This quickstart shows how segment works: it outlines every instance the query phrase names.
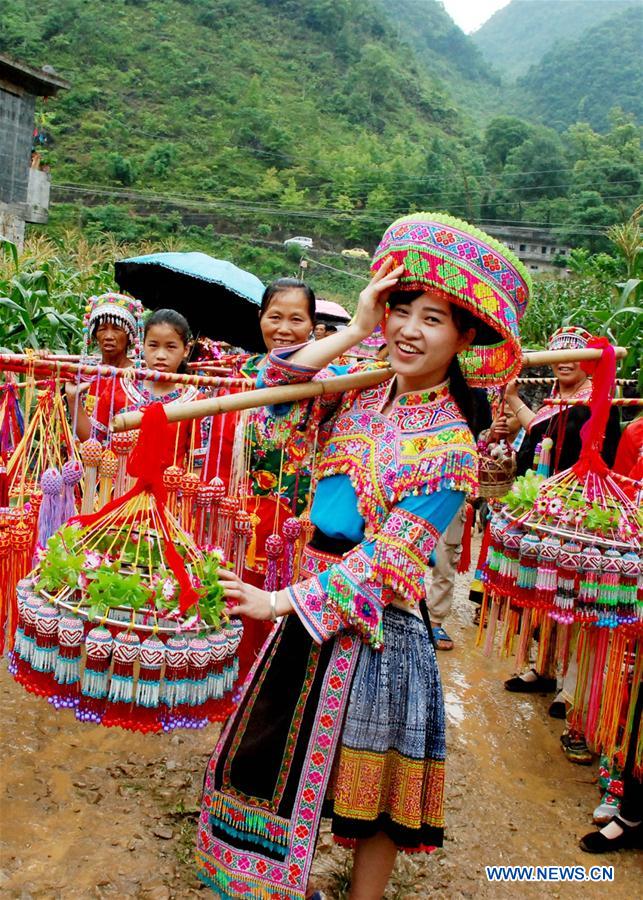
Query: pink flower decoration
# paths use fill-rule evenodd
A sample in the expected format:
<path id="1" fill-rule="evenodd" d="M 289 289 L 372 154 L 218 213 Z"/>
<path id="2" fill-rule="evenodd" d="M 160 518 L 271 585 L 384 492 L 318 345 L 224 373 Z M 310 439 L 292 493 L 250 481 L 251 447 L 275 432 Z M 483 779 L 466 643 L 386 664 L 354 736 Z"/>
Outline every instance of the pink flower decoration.
<path id="1" fill-rule="evenodd" d="M 95 569 L 99 568 L 102 562 L 102 558 L 100 554 L 96 551 L 87 551 L 84 558 L 85 566 L 90 569 Z"/>
<path id="2" fill-rule="evenodd" d="M 549 515 L 558 516 L 562 512 L 563 508 L 563 503 L 561 499 L 557 497 L 551 498 L 548 503 L 548 507 L 547 511 Z"/>
<path id="3" fill-rule="evenodd" d="M 163 583 L 162 589 L 162 593 L 163 597 L 166 601 L 170 601 L 174 597 L 175 593 L 175 586 L 173 582 L 169 577 Z"/>

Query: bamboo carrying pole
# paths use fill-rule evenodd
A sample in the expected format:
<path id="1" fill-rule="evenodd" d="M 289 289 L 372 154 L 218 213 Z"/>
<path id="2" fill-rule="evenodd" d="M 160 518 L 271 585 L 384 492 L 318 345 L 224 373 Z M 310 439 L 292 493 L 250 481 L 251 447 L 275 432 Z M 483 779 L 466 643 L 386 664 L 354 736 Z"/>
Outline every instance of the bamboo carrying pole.
<path id="1" fill-rule="evenodd" d="M 171 403 L 165 407 L 168 421 L 175 422 L 269 405 L 294 402 L 322 395 L 342 392 L 376 385 L 393 376 L 393 368 L 387 367 L 318 381 L 307 382 L 300 384 L 258 389 L 228 396 L 185 403 Z M 602 349 L 581 349 L 580 350 L 536 351 L 524 353 L 522 363 L 524 367 L 546 365 L 555 362 L 565 362 L 600 358 Z M 143 414 L 140 410 L 116 415 L 111 423 L 112 431 L 119 432 L 140 427 Z M 616 347 L 616 358 L 626 357 L 627 349 Z"/>
<path id="2" fill-rule="evenodd" d="M 79 363 L 71 362 L 60 359 L 41 358 L 19 354 L 0 354 L 0 372 L 28 372 L 41 376 L 51 373 L 51 377 L 72 378 L 79 374 L 109 378 L 118 376 L 139 381 L 144 380 L 166 382 L 204 387 L 218 387 L 231 386 L 246 387 L 250 384 L 247 379 L 215 376 L 201 376 L 196 374 L 163 372 L 133 366 L 121 368 L 100 364 Z"/>
<path id="3" fill-rule="evenodd" d="M 522 385 L 554 385 L 558 380 L 554 377 L 524 377 L 520 376 L 517 380 L 517 384 Z M 636 378 L 627 379 L 617 378 L 614 383 L 619 386 L 626 385 L 635 385 L 638 383 Z"/>
<path id="4" fill-rule="evenodd" d="M 523 367 L 533 367 L 568 362 L 578 362 L 600 358 L 603 351 L 599 348 L 586 348 L 584 349 L 552 350 L 538 351 L 528 351 L 523 354 L 522 363 Z M 616 358 L 620 359 L 627 356 L 627 349 L 622 347 L 614 347 Z"/>
<path id="5" fill-rule="evenodd" d="M 258 389 L 245 392 L 241 394 L 232 394 L 216 398 L 195 401 L 188 403 L 170 403 L 165 408 L 168 421 L 174 422 L 282 403 L 290 403 L 323 395 L 342 392 L 376 385 L 391 377 L 393 370 L 389 367 L 373 370 L 316 381 L 299 384 Z M 124 431 L 140 427 L 143 414 L 140 410 L 116 415 L 112 421 L 111 426 L 113 431 Z"/>
<path id="6" fill-rule="evenodd" d="M 557 406 L 580 405 L 587 404 L 587 400 L 572 397 L 568 398 L 548 397 L 543 400 L 544 405 Z M 627 407 L 634 407 L 643 406 L 643 399 L 639 398 L 614 398 L 610 401 L 612 406 Z"/>

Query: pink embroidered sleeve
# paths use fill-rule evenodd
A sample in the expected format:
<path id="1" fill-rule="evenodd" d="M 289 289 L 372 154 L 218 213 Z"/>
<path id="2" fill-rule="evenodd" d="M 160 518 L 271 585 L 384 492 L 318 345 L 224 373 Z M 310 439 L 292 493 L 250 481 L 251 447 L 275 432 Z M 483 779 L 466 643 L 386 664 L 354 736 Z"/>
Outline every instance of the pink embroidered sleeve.
<path id="1" fill-rule="evenodd" d="M 311 380 L 319 370 L 311 367 L 298 365 L 291 363 L 289 357 L 306 345 L 302 344 L 277 350 L 272 350 L 269 354 L 264 366 L 260 371 L 257 381 L 258 387 L 271 387 L 290 384 L 304 383 Z"/>
<path id="2" fill-rule="evenodd" d="M 412 496 L 404 499 L 392 510 L 375 536 L 361 543 L 321 575 L 289 587 L 291 601 L 296 612 L 314 640 L 320 643 L 327 640 L 343 628 L 355 630 L 376 649 L 383 644 L 383 611 L 396 594 L 412 607 L 417 607 L 425 597 L 424 577 L 433 549 L 463 500 L 463 493 L 449 490 L 426 496 Z"/>
<path id="3" fill-rule="evenodd" d="M 302 345 L 272 350 L 258 376 L 257 387 L 269 387 L 319 381 L 360 370 L 365 367 L 360 364 L 345 366 L 331 364 L 323 369 L 318 369 L 291 363 L 290 358 Z M 302 401 L 300 405 L 305 409 L 301 416 L 306 423 L 307 440 L 312 443 L 314 431 L 334 413 L 346 395 L 339 394 L 325 394 L 312 400 Z M 283 403 L 270 407 L 271 414 L 278 417 L 289 414 L 293 404 Z"/>

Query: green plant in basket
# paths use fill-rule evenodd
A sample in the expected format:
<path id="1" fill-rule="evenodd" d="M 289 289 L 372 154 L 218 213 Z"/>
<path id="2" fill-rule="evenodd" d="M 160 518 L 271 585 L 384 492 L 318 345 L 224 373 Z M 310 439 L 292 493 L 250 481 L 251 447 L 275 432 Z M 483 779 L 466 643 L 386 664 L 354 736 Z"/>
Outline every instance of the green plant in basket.
<path id="1" fill-rule="evenodd" d="M 46 552 L 41 561 L 38 584 L 38 588 L 49 593 L 57 592 L 65 587 L 75 590 L 79 587 L 81 574 L 85 567 L 85 552 L 78 552 L 73 549 L 78 543 L 79 529 L 69 526 L 63 526 L 49 540 Z"/>
<path id="2" fill-rule="evenodd" d="M 585 518 L 585 527 L 589 530 L 601 534 L 607 534 L 610 530 L 618 525 L 618 515 L 615 510 L 605 509 L 601 507 L 594 501 Z"/>
<path id="3" fill-rule="evenodd" d="M 216 626 L 220 625 L 225 606 L 223 586 L 221 586 L 218 575 L 221 563 L 216 555 L 212 554 L 205 557 L 198 567 L 197 576 L 200 582 L 199 610 L 201 617 L 206 624 Z"/>
<path id="4" fill-rule="evenodd" d="M 90 603 L 87 614 L 90 619 L 107 613 L 110 608 L 122 606 L 128 607 L 136 611 L 140 609 L 150 600 L 152 593 L 149 587 L 145 584 L 141 575 L 137 573 L 126 574 L 119 570 L 118 566 L 114 564 L 110 566 L 104 565 L 95 570 L 92 574 L 86 587 L 86 595 Z"/>
<path id="5" fill-rule="evenodd" d="M 502 499 L 513 513 L 519 515 L 532 509 L 535 505 L 539 489 L 544 480 L 544 476 L 536 474 L 532 469 L 526 471 L 525 475 L 517 477 L 511 489 Z"/>

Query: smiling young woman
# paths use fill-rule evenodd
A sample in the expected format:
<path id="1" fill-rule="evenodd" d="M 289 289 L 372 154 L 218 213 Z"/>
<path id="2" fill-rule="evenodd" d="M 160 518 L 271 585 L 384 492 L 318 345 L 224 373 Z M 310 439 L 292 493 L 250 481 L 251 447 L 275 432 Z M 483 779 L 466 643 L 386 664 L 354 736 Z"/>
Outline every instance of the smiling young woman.
<path id="1" fill-rule="evenodd" d="M 282 615 L 244 686 L 239 707 L 229 721 L 206 771 L 197 853 L 200 877 L 219 894 L 304 900 L 311 892 L 308 882 L 322 811 L 331 817 L 336 840 L 355 849 L 351 900 L 382 897 L 398 850 L 427 852 L 442 844 L 445 743 L 445 717 L 440 680 L 424 604 L 423 576 L 433 547 L 466 497 L 477 489 L 477 458 L 468 418 L 472 413 L 467 385 L 504 384 L 521 366 L 517 322 L 526 305 L 530 279 L 518 261 L 503 246 L 465 223 L 448 217 L 419 214 L 394 223 L 386 232 L 373 260 L 373 278 L 360 296 L 355 319 L 346 329 L 298 348 L 274 348 L 259 381 L 268 386 L 326 377 L 333 361 L 373 332 L 383 319 L 394 378 L 375 387 L 321 399 L 307 408 L 308 437 L 321 447 L 310 519 L 316 530 L 304 553 L 300 580 L 281 591 L 264 592 L 226 571 L 220 575 L 231 613 L 273 622 Z"/>

